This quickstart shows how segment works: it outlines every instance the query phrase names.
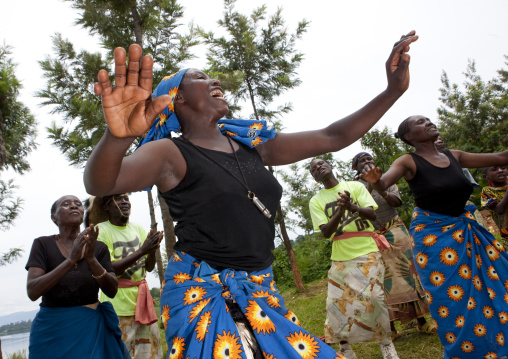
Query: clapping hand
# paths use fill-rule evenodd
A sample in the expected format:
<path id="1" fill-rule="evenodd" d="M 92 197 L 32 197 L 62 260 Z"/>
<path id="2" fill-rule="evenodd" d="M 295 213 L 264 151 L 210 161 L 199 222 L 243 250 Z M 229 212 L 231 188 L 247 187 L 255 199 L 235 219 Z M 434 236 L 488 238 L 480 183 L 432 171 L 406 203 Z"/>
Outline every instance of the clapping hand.
<path id="1" fill-rule="evenodd" d="M 153 252 L 159 248 L 161 240 L 162 240 L 163 236 L 163 231 L 154 231 L 152 228 L 148 234 L 146 239 L 141 247 L 141 250 L 145 255 Z"/>
<path id="2" fill-rule="evenodd" d="M 91 224 L 90 226 L 85 229 L 86 235 L 85 233 L 86 244 L 84 252 L 84 257 L 87 261 L 91 260 L 95 258 L 95 249 L 99 232 L 99 228 Z"/>
<path id="3" fill-rule="evenodd" d="M 122 48 L 114 49 L 115 69 L 115 87 L 111 83 L 107 71 L 103 70 L 99 71 L 98 76 L 99 82 L 94 84 L 95 95 L 102 95 L 102 105 L 106 121 L 112 134 L 119 138 L 139 137 L 149 129 L 155 119 L 171 101 L 171 97 L 167 95 L 160 96 L 153 100 L 151 99 L 153 74 L 153 59 L 149 56 L 142 57 L 142 48 L 136 44 L 132 44 L 129 48 L 129 61 L 126 65 L 126 51 Z"/>

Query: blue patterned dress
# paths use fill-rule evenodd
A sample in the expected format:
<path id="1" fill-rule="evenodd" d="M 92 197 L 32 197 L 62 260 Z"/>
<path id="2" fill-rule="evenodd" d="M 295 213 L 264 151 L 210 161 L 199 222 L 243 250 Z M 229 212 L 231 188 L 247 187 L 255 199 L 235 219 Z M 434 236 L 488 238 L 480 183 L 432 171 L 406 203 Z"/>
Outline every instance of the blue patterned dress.
<path id="1" fill-rule="evenodd" d="M 471 204 L 460 217 L 447 216 L 416 208 L 413 213 L 413 218 L 410 228 L 410 233 L 414 242 L 414 253 L 417 270 L 425 290 L 431 313 L 438 326 L 438 334 L 441 342 L 444 346 L 444 359 L 485 358 L 489 359 L 500 358 L 508 354 L 508 348 L 505 344 L 505 335 L 508 331 L 508 256 L 503 246 L 483 227 L 478 224 L 472 214 L 476 208 Z"/>
<path id="2" fill-rule="evenodd" d="M 171 258 L 165 274 L 165 281 L 161 295 L 161 309 L 168 348 L 168 358 L 173 359 L 187 358 L 246 359 L 237 328 L 228 310 L 225 300 L 232 299 L 236 301 L 248 320 L 265 358 L 276 359 L 289 359 L 343 358 L 340 354 L 300 327 L 296 315 L 285 308 L 283 299 L 275 287 L 271 267 L 265 270 L 250 273 L 228 269 L 218 271 L 210 267 L 206 262 L 197 260 L 185 252 L 175 252 Z"/>

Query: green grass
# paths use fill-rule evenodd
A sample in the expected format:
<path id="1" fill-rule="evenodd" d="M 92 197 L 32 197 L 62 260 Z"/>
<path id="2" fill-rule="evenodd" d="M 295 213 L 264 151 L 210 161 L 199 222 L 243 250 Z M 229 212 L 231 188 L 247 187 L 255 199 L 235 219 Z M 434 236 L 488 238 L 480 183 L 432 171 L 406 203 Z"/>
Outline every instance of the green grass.
<path id="1" fill-rule="evenodd" d="M 323 327 L 326 315 L 325 307 L 327 292 L 327 279 L 320 280 L 306 284 L 306 291 L 301 292 L 294 289 L 285 290 L 281 293 L 285 300 L 286 307 L 295 313 L 298 317 L 303 328 L 316 336 L 323 336 Z M 416 328 L 416 321 L 403 325 L 396 321 L 395 328 L 402 333 L 400 337 L 394 340 L 394 344 L 401 359 L 442 359 L 443 351 L 437 335 L 431 335 L 419 333 Z M 360 343 L 351 345 L 359 359 L 382 359 L 378 343 Z M 159 326 L 161 337 L 163 352 L 163 358 L 166 358 L 167 347 L 164 333 L 163 326 L 160 320 L 160 311 L 159 298 L 154 298 L 156 302 L 155 306 L 156 312 L 159 318 Z M 337 350 L 339 349 L 338 345 L 332 346 Z"/>
<path id="2" fill-rule="evenodd" d="M 316 336 L 323 336 L 323 327 L 326 316 L 326 312 L 325 308 L 327 292 L 327 282 L 325 278 L 324 279 L 306 284 L 306 291 L 288 290 L 282 293 L 285 300 L 286 307 L 295 313 L 298 317 L 303 328 Z M 416 321 L 403 325 L 396 321 L 395 328 L 402 333 L 400 337 L 394 340 L 394 344 L 397 350 L 399 357 L 405 359 L 442 359 L 443 351 L 437 335 L 431 335 L 419 333 L 416 328 Z M 358 358 L 367 359 L 382 359 L 378 343 L 359 343 L 352 346 Z M 339 349 L 338 345 L 332 346 L 337 350 Z"/>
<path id="3" fill-rule="evenodd" d="M 154 297 L 155 305 L 155 310 L 158 318 L 158 322 L 157 323 L 159 328 L 163 353 L 163 354 L 162 358 L 166 358 L 167 351 L 167 347 L 165 335 L 164 328 L 163 324 L 161 320 L 160 299 L 160 297 Z"/>
<path id="4" fill-rule="evenodd" d="M 21 350 L 11 354 L 8 354 L 6 357 L 6 359 L 26 359 L 27 357 L 27 351 L 28 350 L 25 349 Z"/>

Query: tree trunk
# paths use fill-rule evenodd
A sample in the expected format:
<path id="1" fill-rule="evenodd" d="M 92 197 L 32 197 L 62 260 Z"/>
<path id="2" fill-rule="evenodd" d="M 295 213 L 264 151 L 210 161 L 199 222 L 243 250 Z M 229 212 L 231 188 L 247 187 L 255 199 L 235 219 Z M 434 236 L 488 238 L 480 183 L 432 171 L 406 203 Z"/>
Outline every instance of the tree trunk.
<path id="1" fill-rule="evenodd" d="M 295 255 L 290 242 L 285 225 L 284 215 L 282 210 L 280 202 L 277 209 L 277 216 L 283 240 L 288 256 L 291 266 L 296 287 L 299 290 L 306 290 L 303 283 L 299 270 Z M 258 113 L 255 104 L 254 99 L 254 95 L 252 87 L 249 80 L 245 79 L 247 84 L 250 96 L 251 102 L 256 120 L 259 120 Z M 273 166 L 268 166 L 271 173 L 274 174 L 274 170 Z"/>
<path id="2" fill-rule="evenodd" d="M 166 251 L 168 261 L 174 251 L 174 246 L 176 242 L 176 237 L 174 232 L 174 228 L 173 219 L 170 214 L 169 209 L 163 197 L 159 193 L 159 202 L 161 210 L 162 217 L 164 230 Z"/>
<path id="3" fill-rule="evenodd" d="M 291 266 L 296 287 L 299 290 L 306 290 L 303 283 L 299 270 L 294 252 L 291 245 L 285 226 L 284 217 L 280 203 L 279 204 L 277 210 L 277 217 L 283 239 L 283 242 L 285 246 Z"/>
<path id="4" fill-rule="evenodd" d="M 259 118 L 256 106 L 254 101 L 255 95 L 254 97 L 254 92 L 252 88 L 252 86 L 249 79 L 246 78 L 245 81 L 247 85 L 252 106 L 256 120 L 259 121 Z M 273 170 L 271 170 L 271 171 L 273 175 Z"/>
<path id="5" fill-rule="evenodd" d="M 134 31 L 136 39 L 136 44 L 137 44 L 142 48 L 143 48 L 142 39 L 142 22 L 140 18 L 139 14 L 137 10 L 136 5 L 131 6 L 131 10 L 134 22 Z"/>
<path id="6" fill-rule="evenodd" d="M 157 224 L 155 216 L 154 203 L 153 199 L 152 192 L 150 189 L 147 193 L 148 195 L 149 209 L 151 221 L 151 228 L 155 231 L 157 231 Z M 164 278 L 164 271 L 160 248 L 155 252 L 156 257 L 157 269 L 160 282 L 162 289 L 162 282 Z"/>

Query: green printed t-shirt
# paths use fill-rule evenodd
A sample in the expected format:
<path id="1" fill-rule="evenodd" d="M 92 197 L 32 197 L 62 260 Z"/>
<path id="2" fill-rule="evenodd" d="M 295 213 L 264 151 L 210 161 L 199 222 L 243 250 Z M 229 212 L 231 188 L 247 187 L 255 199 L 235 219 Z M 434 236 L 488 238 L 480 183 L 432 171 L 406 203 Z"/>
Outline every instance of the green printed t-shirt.
<path id="1" fill-rule="evenodd" d="M 125 226 L 116 226 L 107 221 L 98 224 L 99 230 L 98 240 L 104 242 L 109 250 L 112 264 L 113 263 L 126 257 L 134 252 L 141 247 L 147 236 L 145 229 L 141 225 L 134 223 L 129 223 Z M 110 298 L 103 293 L 101 293 L 100 301 L 110 301 L 112 304 L 118 316 L 134 316 L 138 292 L 138 287 L 131 287 L 129 288 L 118 288 L 118 292 L 114 298 Z M 122 278 L 129 279 L 135 282 L 145 279 L 146 274 L 146 270 L 145 266 L 146 256 L 142 256 L 121 275 L 117 278 Z"/>
<path id="2" fill-rule="evenodd" d="M 338 204 L 339 192 L 342 193 L 346 190 L 351 194 L 351 201 L 361 207 L 369 207 L 378 208 L 376 203 L 363 184 L 357 182 L 349 181 L 347 182 L 341 182 L 336 186 L 330 189 L 323 189 L 311 198 L 309 205 L 313 226 L 316 231 L 320 231 L 320 226 L 329 222 L 333 216 L 338 210 Z M 335 261 L 346 261 L 373 252 L 379 251 L 377 246 L 371 235 L 333 241 L 331 259 Z M 346 232 L 374 232 L 374 228 L 371 222 L 356 215 L 346 210 L 341 220 L 337 230 L 329 239 L 331 239 Z"/>

